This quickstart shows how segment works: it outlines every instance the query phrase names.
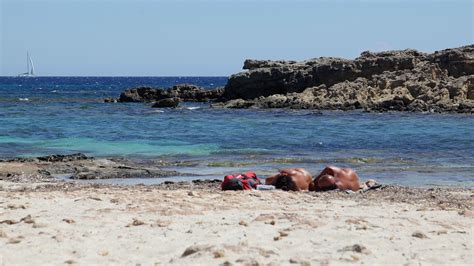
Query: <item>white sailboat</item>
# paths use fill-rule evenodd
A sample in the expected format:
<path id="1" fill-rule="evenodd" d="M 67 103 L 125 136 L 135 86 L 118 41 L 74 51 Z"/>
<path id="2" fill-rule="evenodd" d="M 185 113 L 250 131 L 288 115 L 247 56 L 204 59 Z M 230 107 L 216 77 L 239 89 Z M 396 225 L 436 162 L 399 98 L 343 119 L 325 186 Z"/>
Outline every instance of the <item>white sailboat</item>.
<path id="1" fill-rule="evenodd" d="M 33 62 L 27 51 L 27 72 L 19 74 L 18 76 L 21 77 L 34 77 L 35 75 L 35 71 Z"/>

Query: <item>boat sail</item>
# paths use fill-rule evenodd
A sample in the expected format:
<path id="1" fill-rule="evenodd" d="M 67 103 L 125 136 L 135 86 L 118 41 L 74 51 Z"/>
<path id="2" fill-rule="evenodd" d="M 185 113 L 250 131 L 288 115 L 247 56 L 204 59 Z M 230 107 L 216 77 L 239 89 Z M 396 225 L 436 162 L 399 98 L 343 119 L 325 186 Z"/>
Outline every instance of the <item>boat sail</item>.
<path id="1" fill-rule="evenodd" d="M 19 74 L 18 76 L 21 77 L 34 77 L 35 75 L 35 70 L 33 62 L 29 54 L 29 52 L 27 52 L 27 72 Z"/>

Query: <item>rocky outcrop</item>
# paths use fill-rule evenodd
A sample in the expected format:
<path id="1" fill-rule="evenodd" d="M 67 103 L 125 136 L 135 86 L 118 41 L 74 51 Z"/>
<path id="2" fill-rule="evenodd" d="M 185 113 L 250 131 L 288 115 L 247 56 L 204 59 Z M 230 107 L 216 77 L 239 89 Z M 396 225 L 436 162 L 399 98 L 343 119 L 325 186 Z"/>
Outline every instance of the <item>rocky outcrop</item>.
<path id="1" fill-rule="evenodd" d="M 117 102 L 153 102 L 171 98 L 177 98 L 181 101 L 186 102 L 205 102 L 216 99 L 221 97 L 223 92 L 223 88 L 219 88 L 211 90 L 207 90 L 203 88 L 194 85 L 186 84 L 180 84 L 168 89 L 148 87 L 138 87 L 125 90 L 127 91 L 122 92 Z M 110 98 L 106 100 L 110 103 Z"/>
<path id="2" fill-rule="evenodd" d="M 223 102 L 214 104 L 213 107 L 234 108 L 284 108 L 307 109 L 361 109 L 383 111 L 389 110 L 406 111 L 446 111 L 474 113 L 474 45 L 439 51 L 432 54 L 426 54 L 414 50 L 392 51 L 376 53 L 364 52 L 357 58 L 353 60 L 326 57 L 300 62 L 246 60 L 243 68 L 250 70 L 231 76 L 223 94 Z"/>
<path id="3" fill-rule="evenodd" d="M 60 175 L 67 176 L 71 179 L 99 179 L 122 178 L 157 178 L 182 175 L 175 171 L 162 169 L 158 167 L 153 163 L 138 162 L 126 159 L 110 158 L 95 158 L 86 156 L 83 154 L 79 153 L 68 155 L 54 155 L 32 158 L 17 158 L 0 160 L 0 180 L 5 180 L 17 182 L 28 182 L 32 180 L 41 181 L 52 181 L 56 180 L 53 176 Z"/>

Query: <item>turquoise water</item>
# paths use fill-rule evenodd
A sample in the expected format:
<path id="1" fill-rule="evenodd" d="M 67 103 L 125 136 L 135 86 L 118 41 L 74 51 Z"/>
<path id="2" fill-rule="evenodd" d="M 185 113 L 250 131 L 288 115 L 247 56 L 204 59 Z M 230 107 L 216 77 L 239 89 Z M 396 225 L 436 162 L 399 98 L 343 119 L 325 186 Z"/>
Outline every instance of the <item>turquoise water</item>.
<path id="1" fill-rule="evenodd" d="M 278 168 L 295 166 L 304 167 L 315 173 L 328 164 L 351 167 L 355 168 L 363 178 L 375 178 L 387 183 L 418 185 L 451 185 L 474 186 L 474 117 L 469 115 L 344 112 L 322 112 L 302 110 L 230 110 L 210 109 L 207 104 L 189 103 L 178 109 L 153 109 L 147 104 L 136 103 L 116 104 L 103 104 L 102 99 L 110 96 L 117 97 L 124 88 L 140 85 L 169 86 L 179 83 L 188 82 L 211 88 L 224 85 L 227 78 L 192 78 L 38 78 L 28 79 L 0 77 L 0 157 L 33 156 L 61 153 L 82 152 L 91 156 L 122 156 L 140 159 L 155 158 L 176 161 L 186 161 L 188 166 L 176 169 L 182 172 L 201 174 L 203 178 L 219 178 L 225 173 L 250 169 L 263 175 L 273 173 Z M 156 182 L 152 180 L 135 180 L 139 182 Z"/>

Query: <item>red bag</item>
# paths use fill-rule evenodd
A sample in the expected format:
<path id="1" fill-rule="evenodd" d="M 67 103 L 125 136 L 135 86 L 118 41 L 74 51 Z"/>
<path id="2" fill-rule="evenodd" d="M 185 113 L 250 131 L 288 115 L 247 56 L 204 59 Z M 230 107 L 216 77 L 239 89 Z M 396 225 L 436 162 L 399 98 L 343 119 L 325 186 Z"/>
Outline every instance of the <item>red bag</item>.
<path id="1" fill-rule="evenodd" d="M 223 181 L 221 185 L 222 190 L 247 190 L 256 189 L 256 186 L 262 182 L 260 180 L 254 172 L 248 172 L 244 174 L 233 175 L 229 175 L 225 176 Z"/>

